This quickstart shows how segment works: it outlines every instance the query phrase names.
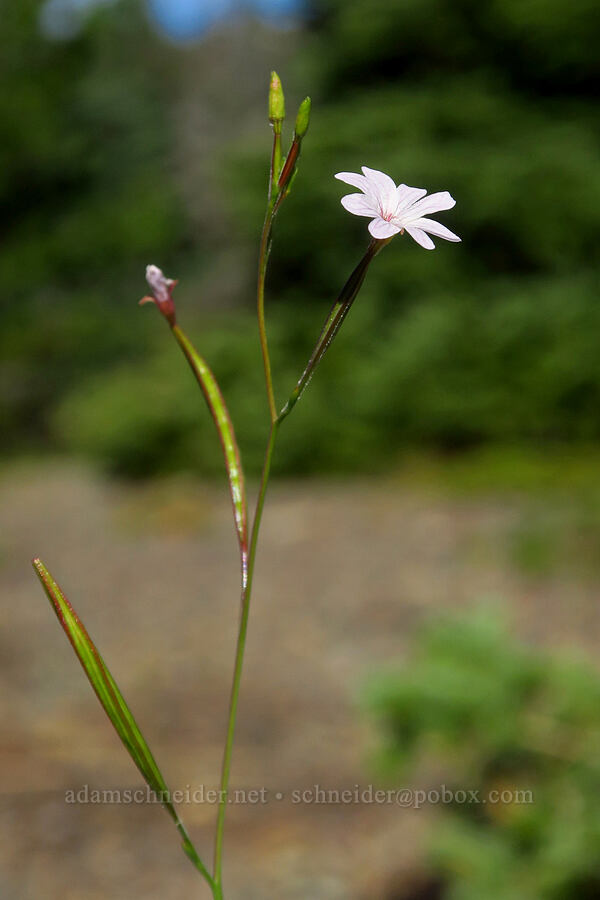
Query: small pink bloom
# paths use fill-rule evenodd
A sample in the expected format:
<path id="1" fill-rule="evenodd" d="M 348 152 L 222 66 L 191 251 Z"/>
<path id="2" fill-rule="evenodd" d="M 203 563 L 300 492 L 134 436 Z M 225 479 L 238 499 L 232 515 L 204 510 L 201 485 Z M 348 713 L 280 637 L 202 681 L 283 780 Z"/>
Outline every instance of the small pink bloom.
<path id="1" fill-rule="evenodd" d="M 456 202 L 447 191 L 427 195 L 426 189 L 410 187 L 404 184 L 398 185 L 385 173 L 362 166 L 363 175 L 343 172 L 335 175 L 336 178 L 359 189 L 363 193 L 346 195 L 341 200 L 342 205 L 351 213 L 371 218 L 368 228 L 372 236 L 379 240 L 389 239 L 396 234 L 406 232 L 425 249 L 434 249 L 435 245 L 429 234 L 449 241 L 460 242 L 460 238 L 440 223 L 425 216 L 429 214 L 452 208 Z"/>
<path id="2" fill-rule="evenodd" d="M 161 269 L 154 265 L 148 265 L 146 268 L 146 280 L 152 292 L 152 297 L 148 296 L 141 299 L 139 304 L 144 304 L 150 302 L 154 303 L 172 326 L 175 326 L 175 309 L 172 294 L 174 289 L 177 284 L 176 280 L 168 278 L 164 275 Z"/>

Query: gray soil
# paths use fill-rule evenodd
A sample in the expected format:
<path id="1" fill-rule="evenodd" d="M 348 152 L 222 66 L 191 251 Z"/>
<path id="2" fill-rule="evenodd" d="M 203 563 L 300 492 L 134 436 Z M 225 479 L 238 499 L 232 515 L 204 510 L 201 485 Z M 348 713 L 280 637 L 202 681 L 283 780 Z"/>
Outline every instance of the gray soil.
<path id="1" fill-rule="evenodd" d="M 74 466 L 49 464 L 5 471 L 0 484 L 0 580 L 3 608 L 0 626 L 2 693 L 0 892 L 4 900 L 175 900 L 209 897 L 209 891 L 181 852 L 171 821 L 158 805 L 127 803 L 66 803 L 66 791 L 138 788 L 143 783 L 100 709 L 29 565 L 30 557 L 39 554 L 57 578 L 94 638 L 135 714 L 172 789 L 207 792 L 217 786 L 239 606 L 236 548 L 226 494 L 215 486 L 183 479 L 139 487 L 116 485 Z M 297 792 L 365 789 L 376 781 L 369 761 L 375 741 L 373 726 L 358 701 L 365 678 L 382 666 L 405 661 L 417 625 L 444 610 L 459 610 L 492 599 L 507 613 L 513 630 L 527 641 L 594 650 L 600 637 L 597 572 L 580 577 L 556 567 L 533 576 L 512 563 L 506 544 L 524 515 L 522 498 L 454 498 L 404 484 L 310 482 L 273 486 L 268 499 L 259 558 L 234 762 L 233 786 L 267 802 L 236 802 L 229 807 L 226 841 L 226 900 L 385 900 L 417 872 L 432 810 L 400 808 L 394 804 L 299 802 Z M 215 806 L 209 802 L 182 803 L 180 811 L 202 854 L 210 859 Z"/>

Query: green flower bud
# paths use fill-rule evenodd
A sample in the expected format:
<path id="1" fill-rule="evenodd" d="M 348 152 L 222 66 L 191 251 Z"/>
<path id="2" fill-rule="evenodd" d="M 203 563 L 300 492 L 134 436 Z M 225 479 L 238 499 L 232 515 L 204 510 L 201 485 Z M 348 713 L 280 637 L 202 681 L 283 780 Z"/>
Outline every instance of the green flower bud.
<path id="1" fill-rule="evenodd" d="M 272 125 L 281 125 L 285 117 L 285 106 L 284 95 L 280 78 L 274 70 L 271 74 L 269 97 L 269 119 Z"/>
<path id="2" fill-rule="evenodd" d="M 311 101 L 310 97 L 306 97 L 300 105 L 296 119 L 295 132 L 296 137 L 303 138 L 308 130 L 311 110 Z"/>

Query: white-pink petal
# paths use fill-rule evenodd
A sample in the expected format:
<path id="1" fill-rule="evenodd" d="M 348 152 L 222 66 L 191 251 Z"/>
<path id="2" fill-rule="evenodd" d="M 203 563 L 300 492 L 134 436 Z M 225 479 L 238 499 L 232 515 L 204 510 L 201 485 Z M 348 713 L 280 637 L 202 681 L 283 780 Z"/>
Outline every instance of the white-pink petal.
<path id="1" fill-rule="evenodd" d="M 432 194 L 417 202 L 406 211 L 406 215 L 412 220 L 423 217 L 428 214 L 448 209 L 454 207 L 456 202 L 449 192 L 445 191 Z"/>
<path id="2" fill-rule="evenodd" d="M 363 194 L 351 194 L 345 196 L 341 199 L 341 203 L 346 210 L 356 215 L 371 217 L 371 218 L 379 216 L 379 210 L 376 204 Z"/>
<path id="3" fill-rule="evenodd" d="M 364 192 L 364 191 L 368 190 L 369 186 L 367 178 L 363 175 L 356 173 L 343 172 L 335 174 L 335 178 L 356 188 Z"/>
<path id="4" fill-rule="evenodd" d="M 396 190 L 397 213 L 406 208 L 413 203 L 425 196 L 427 192 L 426 189 L 422 189 L 408 186 L 404 184 L 400 184 Z"/>
<path id="5" fill-rule="evenodd" d="M 434 249 L 435 245 L 430 235 L 454 242 L 461 241 L 459 237 L 437 221 L 427 218 L 427 214 L 453 208 L 456 202 L 448 191 L 438 192 L 428 196 L 426 190 L 402 184 L 397 186 L 388 174 L 362 165 L 362 174 L 345 172 L 336 174 L 336 178 L 360 190 L 361 194 L 350 194 L 341 199 L 343 206 L 353 214 L 371 218 L 368 228 L 372 236 L 378 240 L 385 240 L 404 230 L 422 247 L 429 250 Z"/>
<path id="6" fill-rule="evenodd" d="M 366 166 L 362 166 L 362 171 L 371 185 L 377 192 L 382 202 L 394 202 L 396 195 L 396 185 L 392 178 L 386 174 L 378 170 L 371 169 Z"/>
<path id="7" fill-rule="evenodd" d="M 400 228 L 396 225 L 381 218 L 376 218 L 369 224 L 368 229 L 373 237 L 380 240 L 388 238 L 393 236 L 399 232 Z"/>
<path id="8" fill-rule="evenodd" d="M 452 242 L 460 242 L 461 238 L 456 235 L 443 225 L 437 221 L 426 218 L 422 218 L 411 222 L 411 227 L 417 227 L 428 233 Z"/>
<path id="9" fill-rule="evenodd" d="M 405 226 L 406 232 L 419 244 L 425 249 L 430 250 L 435 248 L 435 244 L 431 239 L 422 229 L 411 226 Z"/>

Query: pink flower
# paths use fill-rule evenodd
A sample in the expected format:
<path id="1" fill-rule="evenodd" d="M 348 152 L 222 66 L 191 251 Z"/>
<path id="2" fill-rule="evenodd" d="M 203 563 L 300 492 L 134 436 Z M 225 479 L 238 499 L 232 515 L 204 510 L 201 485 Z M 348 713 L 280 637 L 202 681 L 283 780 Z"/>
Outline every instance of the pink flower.
<path id="1" fill-rule="evenodd" d="M 456 201 L 447 191 L 435 193 L 428 196 L 426 190 L 401 184 L 397 186 L 389 176 L 382 172 L 362 166 L 363 175 L 343 172 L 335 175 L 336 178 L 359 189 L 363 193 L 346 195 L 341 200 L 342 206 L 353 214 L 368 217 L 372 219 L 368 227 L 372 236 L 379 240 L 389 239 L 396 234 L 406 231 L 415 241 L 428 250 L 434 249 L 435 245 L 429 234 L 453 242 L 460 242 L 460 238 L 440 223 L 425 216 L 454 207 Z"/>

